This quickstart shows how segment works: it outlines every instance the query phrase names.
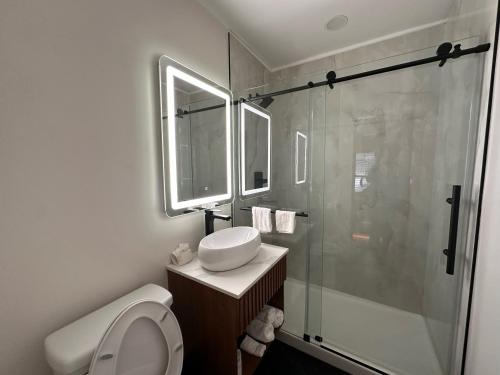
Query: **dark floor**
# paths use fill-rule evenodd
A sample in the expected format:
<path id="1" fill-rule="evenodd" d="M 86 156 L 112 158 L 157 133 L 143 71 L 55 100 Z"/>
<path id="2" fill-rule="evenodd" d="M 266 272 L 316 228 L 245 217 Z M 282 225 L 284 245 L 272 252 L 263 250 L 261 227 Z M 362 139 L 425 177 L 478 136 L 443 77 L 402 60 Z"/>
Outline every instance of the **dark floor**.
<path id="1" fill-rule="evenodd" d="M 254 375 L 342 375 L 348 375 L 346 372 L 331 366 L 294 348 L 279 341 L 274 341 L 268 348 Z"/>

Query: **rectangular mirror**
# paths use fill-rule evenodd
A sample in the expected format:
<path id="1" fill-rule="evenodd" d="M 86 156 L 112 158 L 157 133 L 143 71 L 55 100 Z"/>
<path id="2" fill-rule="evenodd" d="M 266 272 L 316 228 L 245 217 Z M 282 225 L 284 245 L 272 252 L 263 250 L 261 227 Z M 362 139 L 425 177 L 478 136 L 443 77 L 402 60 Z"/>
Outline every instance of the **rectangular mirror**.
<path id="1" fill-rule="evenodd" d="M 161 56 L 159 65 L 162 125 L 162 140 L 164 207 L 166 213 L 170 216 L 176 216 L 220 204 L 229 203 L 232 199 L 232 159 L 231 112 L 232 98 L 230 92 L 166 56 Z"/>
<path id="2" fill-rule="evenodd" d="M 242 102 L 240 105 L 240 141 L 241 196 L 254 196 L 269 191 L 271 186 L 271 116 L 269 112 L 258 106 L 250 103 Z"/>
<path id="3" fill-rule="evenodd" d="M 295 158 L 295 184 L 301 184 L 306 182 L 307 166 L 307 136 L 299 131 L 296 131 Z"/>

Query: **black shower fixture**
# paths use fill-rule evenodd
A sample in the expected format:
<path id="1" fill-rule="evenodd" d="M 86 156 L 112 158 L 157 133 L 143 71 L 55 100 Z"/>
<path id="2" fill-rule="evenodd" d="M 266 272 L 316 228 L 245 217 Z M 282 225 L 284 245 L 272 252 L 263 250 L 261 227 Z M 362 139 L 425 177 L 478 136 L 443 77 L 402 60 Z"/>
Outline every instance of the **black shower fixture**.
<path id="1" fill-rule="evenodd" d="M 259 104 L 259 106 L 265 109 L 270 106 L 270 104 L 275 100 L 271 97 L 265 97 Z"/>
<path id="2" fill-rule="evenodd" d="M 336 73 L 333 71 L 329 71 L 326 75 L 327 82 L 331 90 L 332 89 L 334 88 L 334 84 L 336 77 Z"/>

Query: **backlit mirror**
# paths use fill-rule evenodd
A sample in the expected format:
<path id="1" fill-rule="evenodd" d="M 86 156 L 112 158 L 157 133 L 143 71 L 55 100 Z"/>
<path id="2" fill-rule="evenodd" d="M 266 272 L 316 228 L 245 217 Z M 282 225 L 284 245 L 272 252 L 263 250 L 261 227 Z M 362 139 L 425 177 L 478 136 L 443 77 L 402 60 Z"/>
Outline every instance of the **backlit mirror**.
<path id="1" fill-rule="evenodd" d="M 271 186 L 271 116 L 269 112 L 258 106 L 244 102 L 240 104 L 240 154 L 241 196 L 255 196 L 269 191 Z"/>
<path id="2" fill-rule="evenodd" d="M 231 109 L 232 99 L 230 92 L 166 56 L 162 56 L 159 63 L 162 125 L 162 140 L 164 207 L 166 213 L 170 216 L 175 216 L 230 202 L 233 196 L 232 189 Z"/>

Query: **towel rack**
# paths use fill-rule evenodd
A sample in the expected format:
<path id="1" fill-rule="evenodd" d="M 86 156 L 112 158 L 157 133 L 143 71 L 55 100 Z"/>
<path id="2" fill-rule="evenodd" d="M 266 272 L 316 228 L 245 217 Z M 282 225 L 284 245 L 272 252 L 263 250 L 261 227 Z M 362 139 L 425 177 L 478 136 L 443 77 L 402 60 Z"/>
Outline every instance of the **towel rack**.
<path id="1" fill-rule="evenodd" d="M 271 208 L 271 213 L 275 213 L 276 211 L 277 210 L 290 211 L 294 211 L 296 214 L 296 216 L 303 217 L 308 217 L 308 213 L 303 211 L 298 211 L 291 209 L 278 209 Z M 252 211 L 252 207 L 241 207 L 240 210 L 247 211 Z"/>

